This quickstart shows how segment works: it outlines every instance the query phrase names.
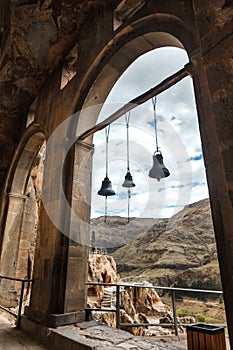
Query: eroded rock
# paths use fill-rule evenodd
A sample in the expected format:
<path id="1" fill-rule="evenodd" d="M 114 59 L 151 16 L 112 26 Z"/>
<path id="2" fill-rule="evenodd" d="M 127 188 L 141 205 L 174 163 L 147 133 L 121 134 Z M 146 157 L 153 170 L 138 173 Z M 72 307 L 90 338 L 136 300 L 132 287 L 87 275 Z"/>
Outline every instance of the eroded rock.
<path id="1" fill-rule="evenodd" d="M 172 313 L 170 308 L 162 301 L 157 292 L 153 289 L 151 284 L 146 282 L 132 286 L 120 286 L 120 323 L 122 324 L 126 323 L 136 326 L 122 326 L 121 328 L 135 335 L 140 336 L 163 334 L 171 334 L 171 330 L 167 329 L 159 332 L 160 326 L 155 326 L 154 329 L 150 329 L 150 324 L 161 324 L 161 319 L 168 318 L 172 323 Z M 111 256 L 100 254 L 91 254 L 89 258 L 89 263 L 88 282 L 99 282 L 112 284 L 117 283 L 123 284 L 117 271 L 116 264 L 114 258 Z M 94 308 L 111 309 L 115 310 L 116 304 L 116 286 L 89 286 L 88 288 L 88 293 L 87 301 L 88 307 Z M 97 311 L 92 312 L 92 316 L 95 320 L 103 322 L 109 326 L 116 327 L 116 316 L 115 312 L 102 312 Z M 149 326 L 140 326 L 140 324 L 146 324 Z"/>

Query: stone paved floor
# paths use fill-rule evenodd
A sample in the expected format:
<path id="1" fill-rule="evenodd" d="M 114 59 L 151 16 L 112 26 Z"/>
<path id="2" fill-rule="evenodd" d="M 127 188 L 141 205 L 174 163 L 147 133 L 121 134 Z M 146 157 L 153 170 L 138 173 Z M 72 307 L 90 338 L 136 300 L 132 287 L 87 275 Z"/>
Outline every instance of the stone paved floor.
<path id="1" fill-rule="evenodd" d="M 30 337 L 20 330 L 17 330 L 7 318 L 0 314 L 0 350 L 48 350 L 48 349 L 41 345 L 35 340 Z"/>
<path id="2" fill-rule="evenodd" d="M 79 344 L 83 348 L 81 344 L 86 345 L 88 349 L 103 350 L 183 350 L 187 349 L 186 335 L 181 333 L 178 337 L 172 336 L 154 337 L 136 337 L 127 332 L 112 328 L 92 321 L 70 326 L 59 327 L 55 329 L 49 329 L 49 332 L 56 334 L 62 339 L 66 338 L 77 342 L 77 349 L 80 349 Z M 13 324 L 5 314 L 0 313 L 0 350 L 48 350 L 48 348 L 41 345 L 35 340 L 21 330 L 17 330 Z M 66 342 L 58 346 L 61 346 L 60 350 L 66 350 Z M 227 349 L 230 349 L 228 339 L 227 340 Z M 72 349 L 76 348 L 76 342 L 74 348 L 72 345 Z"/>
<path id="3" fill-rule="evenodd" d="M 100 324 L 98 324 L 94 321 L 86 322 L 72 326 L 60 327 L 53 331 L 61 336 L 65 336 L 71 339 L 75 339 L 81 344 L 88 344 L 89 346 L 93 346 L 93 349 L 98 350 L 182 350 L 186 349 L 186 337 L 182 339 L 178 337 L 172 337 L 167 341 L 164 339 L 157 339 L 149 337 L 148 338 L 142 337 L 137 337 L 127 332 Z M 175 343 L 173 338 L 176 338 L 176 345 Z"/>
<path id="4" fill-rule="evenodd" d="M 91 346 L 93 345 L 93 349 L 98 350 L 184 350 L 186 347 L 177 347 L 172 344 L 172 337 L 168 342 L 163 340 L 157 343 L 155 340 L 132 336 L 130 333 L 126 332 L 102 325 L 92 324 L 90 322 L 72 326 L 60 327 L 54 330 L 54 332 L 72 339 L 76 339 Z M 21 330 L 17 330 L 8 317 L 0 313 L 0 350 L 49 350 Z M 62 345 L 61 350 L 66 350 Z M 179 342 L 177 338 L 177 346 Z M 77 349 L 79 348 L 77 344 Z"/>

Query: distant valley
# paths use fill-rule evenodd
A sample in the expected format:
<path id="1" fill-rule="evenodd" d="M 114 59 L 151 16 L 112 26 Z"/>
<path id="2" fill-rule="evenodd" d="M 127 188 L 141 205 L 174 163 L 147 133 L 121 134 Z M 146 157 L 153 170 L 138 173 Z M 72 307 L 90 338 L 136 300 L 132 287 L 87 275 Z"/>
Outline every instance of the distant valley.
<path id="1" fill-rule="evenodd" d="M 129 224 L 126 218 L 118 217 L 108 217 L 106 224 L 103 217 L 92 219 L 91 225 L 92 235 L 94 231 L 95 242 L 96 246 L 104 248 L 108 253 L 112 254 L 116 261 L 118 270 L 122 278 L 129 276 L 134 276 L 133 279 L 137 276 L 142 276 L 150 282 L 159 285 L 172 285 L 196 288 L 213 289 L 221 289 L 221 283 L 211 214 L 208 198 L 189 205 L 170 219 L 154 219 L 132 218 Z"/>

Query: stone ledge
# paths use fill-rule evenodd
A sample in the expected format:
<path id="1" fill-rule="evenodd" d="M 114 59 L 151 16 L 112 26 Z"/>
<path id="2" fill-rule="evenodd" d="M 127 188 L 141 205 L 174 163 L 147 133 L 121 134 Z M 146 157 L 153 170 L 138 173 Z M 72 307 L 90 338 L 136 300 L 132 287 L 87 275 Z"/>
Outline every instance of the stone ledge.
<path id="1" fill-rule="evenodd" d="M 78 332 L 71 328 L 67 327 L 62 327 L 62 332 L 52 328 L 48 328 L 32 321 L 28 319 L 24 316 L 22 316 L 21 323 L 21 329 L 26 333 L 30 334 L 34 338 L 49 348 L 53 350 L 59 350 L 63 349 L 68 350 L 91 350 L 96 348 L 96 346 L 101 347 L 102 343 L 95 340 L 89 339 L 82 336 L 79 336 Z"/>
<path id="2" fill-rule="evenodd" d="M 115 346 L 128 341 L 134 338 L 134 336 L 128 332 L 118 329 L 105 325 L 101 325 L 97 324 L 97 325 L 92 327 L 81 330 L 77 330 L 80 335 L 87 337 L 90 339 L 102 340 Z M 79 324 L 77 324 L 76 327 L 79 327 Z"/>
<path id="3" fill-rule="evenodd" d="M 79 322 L 83 322 L 85 319 L 85 311 L 80 311 L 68 313 L 60 314 L 49 314 L 36 310 L 32 307 L 26 306 L 25 309 L 25 314 L 27 318 L 35 322 L 45 326 L 55 328 L 61 326 L 74 324 Z"/>
<path id="4" fill-rule="evenodd" d="M 90 322 L 90 326 L 85 322 L 80 324 L 60 327 L 55 329 L 53 328 L 48 328 L 32 321 L 23 316 L 22 318 L 21 325 L 22 330 L 29 334 L 50 349 L 55 350 L 59 350 L 63 349 L 68 350 L 124 350 L 128 349 L 143 350 L 184 350 L 184 348 L 172 344 L 168 344 L 152 339 L 137 337 L 125 331 L 117 329 L 104 325 L 98 323 Z"/>

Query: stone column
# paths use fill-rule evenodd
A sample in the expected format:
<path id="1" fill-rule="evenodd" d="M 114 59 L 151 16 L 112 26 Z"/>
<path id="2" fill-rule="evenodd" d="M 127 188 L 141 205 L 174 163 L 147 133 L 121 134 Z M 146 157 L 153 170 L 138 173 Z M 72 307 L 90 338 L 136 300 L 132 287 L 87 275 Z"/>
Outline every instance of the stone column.
<path id="1" fill-rule="evenodd" d="M 3 238 L 2 251 L 0 271 L 0 275 L 15 278 L 17 273 L 18 257 L 20 240 L 23 214 L 26 196 L 21 194 L 13 193 L 9 193 L 8 214 L 5 229 L 5 233 Z M 17 293 L 16 289 L 15 282 L 3 279 L 2 278 L 0 286 L 0 304 L 7 307 L 13 307 L 17 305 Z"/>
<path id="2" fill-rule="evenodd" d="M 233 120 L 232 116 L 233 104 L 233 82 L 232 71 L 233 67 L 232 60 L 233 55 L 232 34 L 232 23 L 230 27 L 227 22 L 230 9 L 212 6 L 210 1 L 205 2 L 205 6 L 201 7 L 198 1 L 194 1 L 196 14 L 201 41 L 201 49 L 198 55 L 192 58 L 194 66 L 194 85 L 197 103 L 200 129 L 203 146 L 204 157 L 206 169 L 215 234 L 222 282 L 228 327 L 231 344 L 233 348 L 233 315 L 232 311 L 233 305 L 232 297 L 233 283 L 233 165 Z"/>
<path id="3" fill-rule="evenodd" d="M 87 280 L 87 276 L 88 258 L 90 242 L 90 225 L 89 227 L 90 217 L 91 189 L 92 162 L 93 146 L 90 144 L 80 141 L 75 144 L 75 152 L 73 178 L 71 200 L 72 211 L 71 215 L 70 236 L 71 240 L 69 246 L 68 262 L 67 281 L 65 299 L 65 309 L 67 313 L 75 310 L 82 310 L 86 304 L 86 288 L 85 283 Z"/>
<path id="4" fill-rule="evenodd" d="M 92 161 L 92 156 L 85 157 L 90 150 L 91 146 L 83 143 L 78 143 L 72 147 L 71 151 L 62 167 L 56 162 L 59 151 L 59 147 L 55 147 L 52 152 L 53 156 L 52 159 L 46 158 L 43 187 L 42 208 L 39 221 L 39 227 L 36 250 L 30 306 L 26 308 L 25 313 L 28 319 L 52 327 L 79 322 L 85 320 L 86 288 L 85 284 L 87 273 L 87 266 L 89 234 L 90 192 L 90 165 Z M 62 188 L 66 188 L 66 202 L 62 196 Z M 85 194 L 83 194 L 81 181 L 85 181 Z"/>

